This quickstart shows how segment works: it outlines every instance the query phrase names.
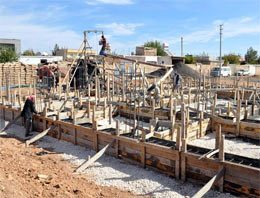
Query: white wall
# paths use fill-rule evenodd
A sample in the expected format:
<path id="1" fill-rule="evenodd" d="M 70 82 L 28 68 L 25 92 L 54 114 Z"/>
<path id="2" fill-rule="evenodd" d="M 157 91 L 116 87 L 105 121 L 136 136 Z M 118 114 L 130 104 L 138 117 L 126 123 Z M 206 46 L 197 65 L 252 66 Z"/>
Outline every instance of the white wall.
<path id="1" fill-rule="evenodd" d="M 39 64 L 41 61 L 41 59 L 47 59 L 47 62 L 53 62 L 62 61 L 63 59 L 63 57 L 61 56 L 22 56 L 19 58 L 19 62 L 26 64 Z"/>

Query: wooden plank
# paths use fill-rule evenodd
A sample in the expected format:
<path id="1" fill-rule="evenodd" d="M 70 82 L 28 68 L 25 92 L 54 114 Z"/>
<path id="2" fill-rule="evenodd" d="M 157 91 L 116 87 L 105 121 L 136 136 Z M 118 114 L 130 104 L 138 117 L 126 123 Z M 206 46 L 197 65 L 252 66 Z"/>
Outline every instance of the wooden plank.
<path id="1" fill-rule="evenodd" d="M 225 172 L 225 168 L 222 168 L 207 184 L 203 186 L 204 187 L 191 198 L 200 198 L 204 196 L 211 188 L 219 179 L 223 177 Z"/>
<path id="2" fill-rule="evenodd" d="M 68 97 L 63 103 L 59 109 L 58 112 L 61 112 L 63 108 L 66 104 L 69 99 Z"/>
<path id="3" fill-rule="evenodd" d="M 214 171 L 217 171 L 218 169 L 218 163 L 217 165 L 214 161 L 214 159 L 209 158 L 205 158 L 202 160 L 198 160 L 199 156 L 198 154 L 190 153 L 182 153 L 186 156 L 187 164 L 193 167 L 197 167 L 201 169 L 206 169 Z"/>
<path id="4" fill-rule="evenodd" d="M 107 145 L 96 154 L 91 158 L 87 161 L 85 162 L 77 168 L 74 172 L 78 173 L 83 171 L 87 168 L 102 156 L 106 151 L 109 147 L 113 145 L 115 141 L 113 140 L 112 142 Z"/>
<path id="5" fill-rule="evenodd" d="M 99 126 L 98 125 L 97 130 L 99 130 L 99 131 L 111 128 L 113 128 L 113 125 L 111 124 L 107 125 Z"/>
<path id="6" fill-rule="evenodd" d="M 225 124 L 232 125 L 236 123 L 235 120 L 229 120 L 225 119 L 215 116 L 213 116 L 214 123 L 215 122 L 217 122 L 221 124 Z"/>
<path id="7" fill-rule="evenodd" d="M 260 140 L 260 133 L 259 132 L 255 132 L 247 130 L 241 129 L 240 132 L 240 136 L 247 137 L 253 139 Z"/>
<path id="8" fill-rule="evenodd" d="M 146 162 L 146 149 L 143 145 L 143 147 L 141 147 L 141 163 L 143 168 L 145 168 Z"/>
<path id="9" fill-rule="evenodd" d="M 145 139 L 148 139 L 154 136 L 154 132 L 151 132 L 145 135 Z"/>
<path id="10" fill-rule="evenodd" d="M 247 122 L 243 121 L 240 122 L 240 127 L 248 127 L 253 128 L 260 129 L 260 124 Z"/>
<path id="11" fill-rule="evenodd" d="M 146 154 L 151 154 L 151 155 L 160 157 L 171 160 L 176 160 L 178 155 L 177 154 L 176 152 L 173 151 L 175 150 L 171 150 L 171 152 L 161 152 L 161 150 L 158 150 L 156 147 L 152 148 L 146 147 Z"/>
<path id="12" fill-rule="evenodd" d="M 26 141 L 26 146 L 28 146 L 33 143 L 40 139 L 46 135 L 47 135 L 49 131 L 53 130 L 56 126 L 52 126 L 42 132 L 31 139 Z"/>

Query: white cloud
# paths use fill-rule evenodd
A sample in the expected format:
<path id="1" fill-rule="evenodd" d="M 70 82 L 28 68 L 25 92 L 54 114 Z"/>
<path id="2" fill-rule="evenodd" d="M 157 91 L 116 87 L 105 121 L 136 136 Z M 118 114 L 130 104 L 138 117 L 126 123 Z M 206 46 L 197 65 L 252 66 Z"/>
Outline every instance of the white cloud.
<path id="1" fill-rule="evenodd" d="M 239 18 L 235 18 L 224 20 L 217 20 L 213 21 L 211 25 L 209 27 L 191 32 L 185 35 L 182 35 L 184 39 L 184 43 L 186 44 L 195 43 L 205 43 L 211 41 L 218 41 L 219 35 L 219 25 L 223 23 L 223 37 L 224 39 L 231 38 L 241 35 L 246 35 L 259 34 L 260 32 L 260 25 L 258 21 L 253 18 L 249 17 L 241 17 Z M 179 42 L 180 42 L 180 38 L 173 37 L 169 37 L 165 39 L 169 44 L 175 44 Z"/>
<path id="2" fill-rule="evenodd" d="M 90 5 L 96 5 L 101 3 L 102 4 L 108 4 L 121 5 L 132 4 L 134 3 L 133 0 L 86 0 L 86 3 Z"/>
<path id="3" fill-rule="evenodd" d="M 44 51 L 51 52 L 51 51 L 56 43 L 62 47 L 75 48 L 79 48 L 81 43 L 83 40 L 83 36 L 75 32 L 76 31 L 69 30 L 64 27 L 58 26 L 54 27 L 50 27 L 46 25 L 38 23 L 36 25 L 34 22 L 36 16 L 32 14 L 16 15 L 3 15 L 0 11 L 0 34 L 2 38 L 10 38 L 21 39 L 22 51 L 30 48 L 36 51 Z"/>
<path id="4" fill-rule="evenodd" d="M 113 22 L 115 23 L 107 24 L 97 24 L 96 27 L 99 28 L 103 28 L 105 29 L 113 35 L 130 35 L 134 34 L 137 27 L 140 27 L 144 25 L 140 23 L 132 23 L 124 24 L 120 24 Z"/>
<path id="5" fill-rule="evenodd" d="M 241 17 L 240 23 L 245 23 L 253 20 L 253 18 L 251 17 L 243 17 L 242 19 Z"/>
<path id="6" fill-rule="evenodd" d="M 223 37 L 226 38 L 230 38 L 235 37 L 241 35 L 246 35 L 259 34 L 260 32 L 260 24 L 258 21 L 254 21 L 254 19 L 249 17 L 241 17 L 243 18 L 235 19 L 231 19 L 224 22 L 224 26 Z"/>
<path id="7" fill-rule="evenodd" d="M 198 20 L 198 18 L 194 17 L 190 18 L 188 18 L 184 21 L 189 22 L 194 22 Z"/>

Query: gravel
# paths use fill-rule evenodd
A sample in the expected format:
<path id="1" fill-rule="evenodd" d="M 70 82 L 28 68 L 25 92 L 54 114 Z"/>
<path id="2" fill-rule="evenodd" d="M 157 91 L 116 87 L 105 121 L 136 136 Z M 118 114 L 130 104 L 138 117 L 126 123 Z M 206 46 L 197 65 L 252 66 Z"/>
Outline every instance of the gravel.
<path id="1" fill-rule="evenodd" d="M 235 137 L 231 139 L 227 139 L 226 137 L 224 144 L 225 152 L 226 152 L 242 156 L 245 156 L 251 158 L 260 159 L 260 146 L 252 143 L 243 141 L 241 138 L 237 138 Z M 206 148 L 213 149 L 215 148 L 215 136 L 216 136 L 215 132 L 207 135 L 202 138 L 191 141 L 189 144 Z"/>
<path id="2" fill-rule="evenodd" d="M 94 182 L 99 185 L 106 186 L 114 186 L 121 189 L 130 191 L 138 195 L 146 195 L 157 198 L 179 198 L 194 195 L 203 186 L 194 185 L 188 182 L 183 182 L 179 180 L 176 180 L 165 175 L 146 169 L 141 168 L 110 156 L 104 155 L 91 166 L 91 167 L 84 171 L 89 176 L 89 180 Z M 93 156 L 95 152 L 89 149 L 71 144 L 67 142 L 58 140 L 48 136 L 46 136 L 36 143 L 39 147 L 51 149 L 73 165 L 78 166 L 82 164 L 89 156 Z M 17 125 L 13 125 L 5 132 L 11 136 L 15 136 L 24 140 L 24 128 Z M 204 197 L 217 198 L 232 198 L 232 195 L 210 190 Z M 0 127 L 3 128 L 4 121 L 0 120 Z"/>

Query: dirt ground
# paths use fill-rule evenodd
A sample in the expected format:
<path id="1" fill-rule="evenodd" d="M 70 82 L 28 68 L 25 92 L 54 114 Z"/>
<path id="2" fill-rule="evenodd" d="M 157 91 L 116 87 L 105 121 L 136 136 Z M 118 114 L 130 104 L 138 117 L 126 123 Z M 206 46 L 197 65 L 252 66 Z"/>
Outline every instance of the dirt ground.
<path id="1" fill-rule="evenodd" d="M 11 137 L 1 135 L 0 140 L 0 198 L 7 198 L 15 197 L 23 198 L 44 197 L 71 198 L 113 198 L 117 197 L 124 198 L 128 198 L 143 197 L 141 196 L 136 196 L 127 191 L 123 191 L 113 187 L 105 187 L 99 186 L 87 180 L 87 177 L 92 177 L 90 176 L 73 174 L 74 167 L 56 154 L 50 151 L 44 150 L 35 146 L 25 147 L 24 143 Z"/>

